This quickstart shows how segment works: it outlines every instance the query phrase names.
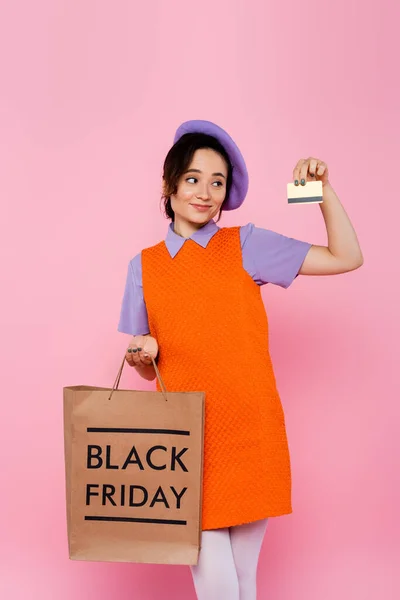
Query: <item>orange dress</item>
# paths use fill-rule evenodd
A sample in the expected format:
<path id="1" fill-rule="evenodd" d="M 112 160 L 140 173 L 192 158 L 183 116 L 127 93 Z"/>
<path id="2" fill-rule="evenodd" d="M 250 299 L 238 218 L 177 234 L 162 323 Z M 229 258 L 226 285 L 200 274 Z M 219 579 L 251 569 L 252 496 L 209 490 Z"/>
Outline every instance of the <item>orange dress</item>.
<path id="1" fill-rule="evenodd" d="M 189 239 L 172 260 L 164 241 L 142 251 L 143 292 L 149 319 L 150 334 L 157 339 L 159 346 L 159 368 L 167 389 L 173 391 L 206 391 L 202 529 L 207 530 L 227 527 L 292 512 L 290 462 L 283 411 L 277 388 L 268 346 L 268 322 L 259 286 L 243 268 L 239 226 L 220 229 L 212 238 L 205 249 Z"/>

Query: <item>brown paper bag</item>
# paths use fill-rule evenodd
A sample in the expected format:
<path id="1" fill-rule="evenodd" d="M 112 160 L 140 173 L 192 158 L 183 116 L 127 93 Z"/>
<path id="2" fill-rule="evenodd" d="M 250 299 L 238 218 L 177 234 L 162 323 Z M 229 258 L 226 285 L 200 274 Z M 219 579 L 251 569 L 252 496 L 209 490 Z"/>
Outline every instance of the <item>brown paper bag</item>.
<path id="1" fill-rule="evenodd" d="M 112 389 L 83 386 L 64 387 L 64 422 L 67 520 L 70 559 L 82 560 L 196 565 L 200 548 L 203 459 L 205 392 L 167 392 L 155 362 L 153 362 L 163 392 L 118 390 L 120 379 L 125 361 L 125 356 Z"/>

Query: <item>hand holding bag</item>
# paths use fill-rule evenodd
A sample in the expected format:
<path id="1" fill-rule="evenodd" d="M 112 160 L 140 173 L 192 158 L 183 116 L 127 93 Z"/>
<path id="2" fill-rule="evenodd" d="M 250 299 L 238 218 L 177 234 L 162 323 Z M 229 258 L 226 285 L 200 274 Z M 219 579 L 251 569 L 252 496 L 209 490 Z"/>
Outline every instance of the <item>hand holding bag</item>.
<path id="1" fill-rule="evenodd" d="M 67 515 L 69 552 L 70 559 L 83 560 L 196 565 L 200 549 L 205 397 L 205 392 L 167 392 L 156 363 L 152 360 L 162 391 L 118 390 L 125 361 L 125 356 L 112 389 L 79 385 L 63 387 Z"/>

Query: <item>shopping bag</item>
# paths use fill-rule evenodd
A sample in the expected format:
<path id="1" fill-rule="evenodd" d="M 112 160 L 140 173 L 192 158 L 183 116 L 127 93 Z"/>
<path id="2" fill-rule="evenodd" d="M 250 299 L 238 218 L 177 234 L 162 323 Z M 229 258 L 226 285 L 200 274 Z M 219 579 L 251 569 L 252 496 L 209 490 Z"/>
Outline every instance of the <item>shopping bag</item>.
<path id="1" fill-rule="evenodd" d="M 137 391 L 118 389 L 125 360 L 125 356 L 112 389 L 80 385 L 64 387 L 64 420 L 66 499 L 69 555 L 71 559 L 84 560 L 192 565 L 197 564 L 201 537 L 201 522 L 205 392 L 170 392 L 166 390 L 155 360 L 153 364 L 162 391 Z"/>

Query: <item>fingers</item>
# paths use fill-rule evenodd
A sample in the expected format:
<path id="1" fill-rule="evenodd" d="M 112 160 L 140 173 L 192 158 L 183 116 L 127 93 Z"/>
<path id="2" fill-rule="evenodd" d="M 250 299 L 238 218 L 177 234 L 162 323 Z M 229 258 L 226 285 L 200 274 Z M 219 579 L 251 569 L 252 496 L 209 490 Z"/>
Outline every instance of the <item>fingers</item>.
<path id="1" fill-rule="evenodd" d="M 314 158 L 310 158 L 309 161 L 309 166 L 308 170 L 311 177 L 315 177 L 316 179 L 323 176 L 327 169 L 327 167 L 326 163 Z"/>
<path id="2" fill-rule="evenodd" d="M 308 159 L 300 159 L 297 164 L 293 172 L 293 178 L 295 185 L 306 185 L 307 181 L 315 181 L 318 177 L 322 177 L 325 172 L 327 168 L 326 164 L 313 157 L 309 157 Z"/>
<path id="3" fill-rule="evenodd" d="M 306 183 L 308 179 L 308 170 L 309 164 L 308 160 L 304 160 L 301 166 L 300 173 L 300 184 L 304 186 Z"/>
<path id="4" fill-rule="evenodd" d="M 141 346 L 138 347 L 138 356 L 140 360 L 140 362 L 144 365 L 148 365 L 152 364 L 152 361 L 150 355 L 150 350 L 147 346 L 151 345 L 150 342 L 151 341 L 149 336 L 143 336 L 143 339 L 141 343 Z"/>
<path id="5" fill-rule="evenodd" d="M 135 366 L 140 362 L 138 358 L 137 353 L 138 353 L 137 346 L 135 343 L 131 342 L 131 343 L 128 348 L 126 354 L 126 359 L 129 365 L 131 366 Z"/>
<path id="6" fill-rule="evenodd" d="M 144 336 L 135 336 L 131 341 L 126 353 L 126 359 L 129 365 L 135 367 L 140 367 L 152 364 L 151 358 L 145 348 L 145 340 Z"/>
<path id="7" fill-rule="evenodd" d="M 151 357 L 150 356 L 146 350 L 145 348 L 141 349 L 138 348 L 138 354 L 139 360 L 142 365 L 151 365 L 152 363 Z"/>
<path id="8" fill-rule="evenodd" d="M 303 159 L 299 160 L 293 172 L 293 178 L 295 185 L 299 185 L 301 181 L 302 177 L 302 171 L 305 161 L 306 160 Z"/>
<path id="9" fill-rule="evenodd" d="M 308 171 L 311 177 L 315 177 L 315 176 L 317 172 L 318 162 L 316 159 L 310 158 L 309 161 Z"/>

